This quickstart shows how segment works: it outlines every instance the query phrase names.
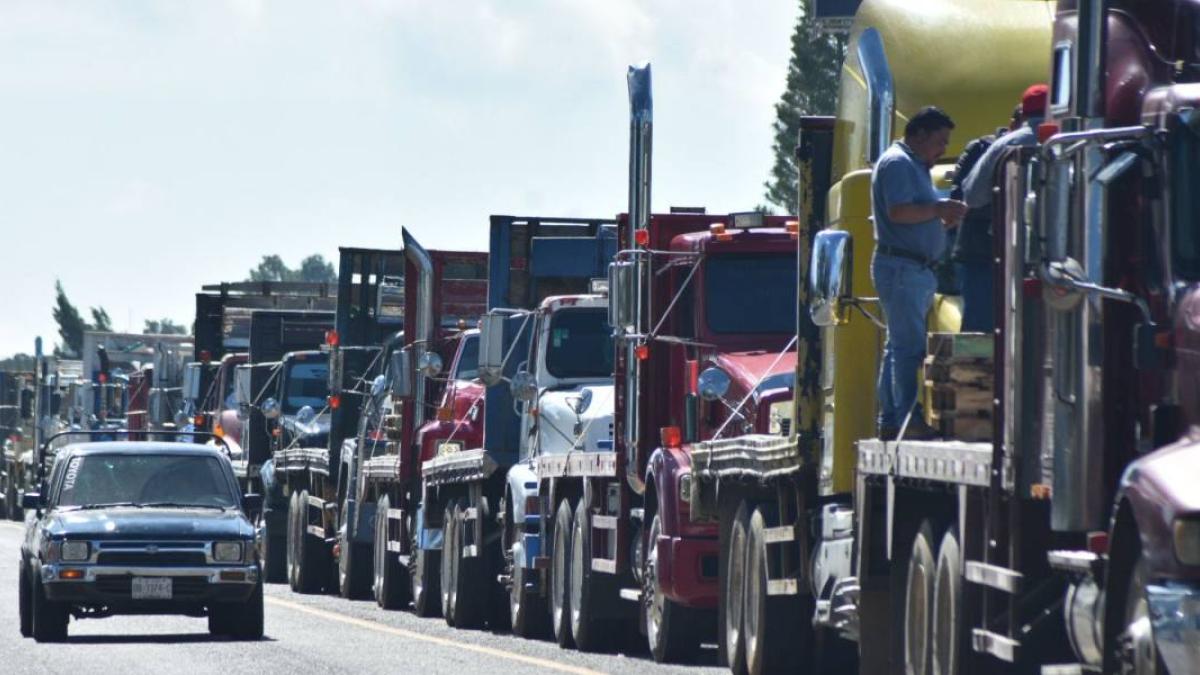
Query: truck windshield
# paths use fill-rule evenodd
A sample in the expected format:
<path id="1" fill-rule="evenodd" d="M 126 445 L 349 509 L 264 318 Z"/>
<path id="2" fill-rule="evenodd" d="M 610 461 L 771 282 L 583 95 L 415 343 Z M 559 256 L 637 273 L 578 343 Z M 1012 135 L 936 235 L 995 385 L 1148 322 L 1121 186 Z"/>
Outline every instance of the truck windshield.
<path id="1" fill-rule="evenodd" d="M 575 308 L 556 311 L 551 320 L 545 358 L 546 370 L 555 378 L 585 378 L 610 377 L 613 373 L 613 346 L 606 308 Z"/>
<path id="2" fill-rule="evenodd" d="M 58 506 L 95 506 L 111 504 L 151 505 L 156 504 L 226 508 L 236 506 L 238 501 L 217 458 L 203 455 L 159 454 L 96 454 L 73 457 L 62 474 L 57 501 Z"/>
<path id="3" fill-rule="evenodd" d="M 794 254 L 723 254 L 709 257 L 705 263 L 705 313 L 709 330 L 719 334 L 748 334 L 791 333 L 796 330 L 796 302 L 797 274 Z"/>
<path id="4" fill-rule="evenodd" d="M 1187 125 L 1183 125 L 1176 133 L 1171 150 L 1173 156 L 1171 196 L 1173 214 L 1171 228 L 1175 272 L 1181 278 L 1191 281 L 1200 280 L 1200 195 L 1195 190 L 1196 181 L 1200 173 L 1200 136 Z"/>
<path id="5" fill-rule="evenodd" d="M 328 394 L 328 365 L 323 362 L 300 362 L 291 364 L 286 379 L 286 390 L 281 410 L 285 414 L 294 414 L 301 408 L 307 405 L 319 411 L 324 405 Z"/>
<path id="6" fill-rule="evenodd" d="M 479 341 L 478 335 L 471 335 L 464 338 L 455 374 L 455 379 L 464 380 L 470 380 L 478 378 L 478 363 Z"/>

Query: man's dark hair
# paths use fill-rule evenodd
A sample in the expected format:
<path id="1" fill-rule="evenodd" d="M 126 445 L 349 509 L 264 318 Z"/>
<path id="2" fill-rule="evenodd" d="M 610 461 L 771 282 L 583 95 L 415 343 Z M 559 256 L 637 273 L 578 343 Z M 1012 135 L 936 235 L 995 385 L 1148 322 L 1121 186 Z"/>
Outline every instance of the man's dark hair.
<path id="1" fill-rule="evenodd" d="M 928 106 L 923 108 L 910 118 L 905 127 L 905 137 L 913 137 L 923 133 L 934 133 L 943 129 L 954 129 L 955 125 L 949 115 L 939 108 L 934 106 Z"/>

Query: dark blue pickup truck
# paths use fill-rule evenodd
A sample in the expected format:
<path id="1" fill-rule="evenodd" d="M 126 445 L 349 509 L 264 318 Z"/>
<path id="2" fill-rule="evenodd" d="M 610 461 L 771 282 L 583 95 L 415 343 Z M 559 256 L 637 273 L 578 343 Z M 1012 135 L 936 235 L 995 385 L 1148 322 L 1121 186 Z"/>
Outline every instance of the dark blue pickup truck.
<path id="1" fill-rule="evenodd" d="M 263 635 L 263 602 L 261 572 L 252 521 L 246 514 L 262 508 L 260 495 L 241 495 L 228 458 L 212 446 L 155 442 L 105 442 L 68 445 L 57 452 L 40 494 L 25 494 L 22 505 L 37 512 L 27 523 L 20 559 L 20 628 L 23 635 L 41 641 L 65 640 L 69 618 L 99 618 L 120 614 L 177 614 L 207 618 L 211 634 L 258 640 Z"/>

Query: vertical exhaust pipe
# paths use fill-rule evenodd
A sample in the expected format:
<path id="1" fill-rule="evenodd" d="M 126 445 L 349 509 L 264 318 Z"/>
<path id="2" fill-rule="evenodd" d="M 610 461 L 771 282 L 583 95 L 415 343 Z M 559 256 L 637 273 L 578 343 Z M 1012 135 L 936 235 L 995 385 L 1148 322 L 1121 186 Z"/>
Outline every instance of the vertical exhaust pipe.
<path id="1" fill-rule="evenodd" d="M 405 337 L 406 341 L 414 345 L 413 356 L 413 364 L 419 363 L 421 354 L 428 350 L 435 337 L 433 302 L 433 268 L 431 256 L 406 229 L 402 228 L 403 251 L 406 257 L 416 268 L 418 272 L 417 284 L 416 327 L 415 335 Z M 425 420 L 425 386 L 419 382 L 415 386 L 415 402 L 413 407 L 414 429 L 419 428 Z"/>
<path id="2" fill-rule="evenodd" d="M 651 69 L 649 62 L 628 68 L 627 81 L 630 103 L 630 139 L 628 212 L 629 224 L 628 243 L 632 247 L 638 231 L 649 227 L 651 203 L 652 113 Z M 638 444 L 641 434 L 638 401 L 641 365 L 635 354 L 637 340 L 626 340 L 624 345 L 625 353 L 625 419 L 624 439 L 627 455 L 627 478 L 636 490 L 643 488 L 638 469 Z M 634 311 L 634 334 L 639 337 L 647 334 L 646 315 L 649 294 L 649 266 L 646 258 L 639 254 L 634 256 L 635 280 L 626 299 Z"/>

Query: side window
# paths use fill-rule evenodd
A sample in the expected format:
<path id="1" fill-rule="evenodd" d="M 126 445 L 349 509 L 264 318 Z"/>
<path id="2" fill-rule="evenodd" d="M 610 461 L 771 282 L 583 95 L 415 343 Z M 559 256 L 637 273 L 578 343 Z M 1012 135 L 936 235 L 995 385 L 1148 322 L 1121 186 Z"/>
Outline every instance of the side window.
<path id="1" fill-rule="evenodd" d="M 673 320 L 675 327 L 674 334 L 680 338 L 696 338 L 695 315 L 695 287 L 699 280 L 699 272 L 691 277 L 692 278 L 680 295 L 673 312 L 675 316 Z M 685 267 L 677 267 L 672 271 L 673 286 L 676 290 L 687 279 L 690 265 Z"/>
<path id="2" fill-rule="evenodd" d="M 1073 82 L 1072 43 L 1068 41 L 1055 44 L 1053 59 L 1053 87 L 1051 92 L 1050 107 L 1052 113 L 1059 114 L 1067 111 L 1071 103 Z"/>

